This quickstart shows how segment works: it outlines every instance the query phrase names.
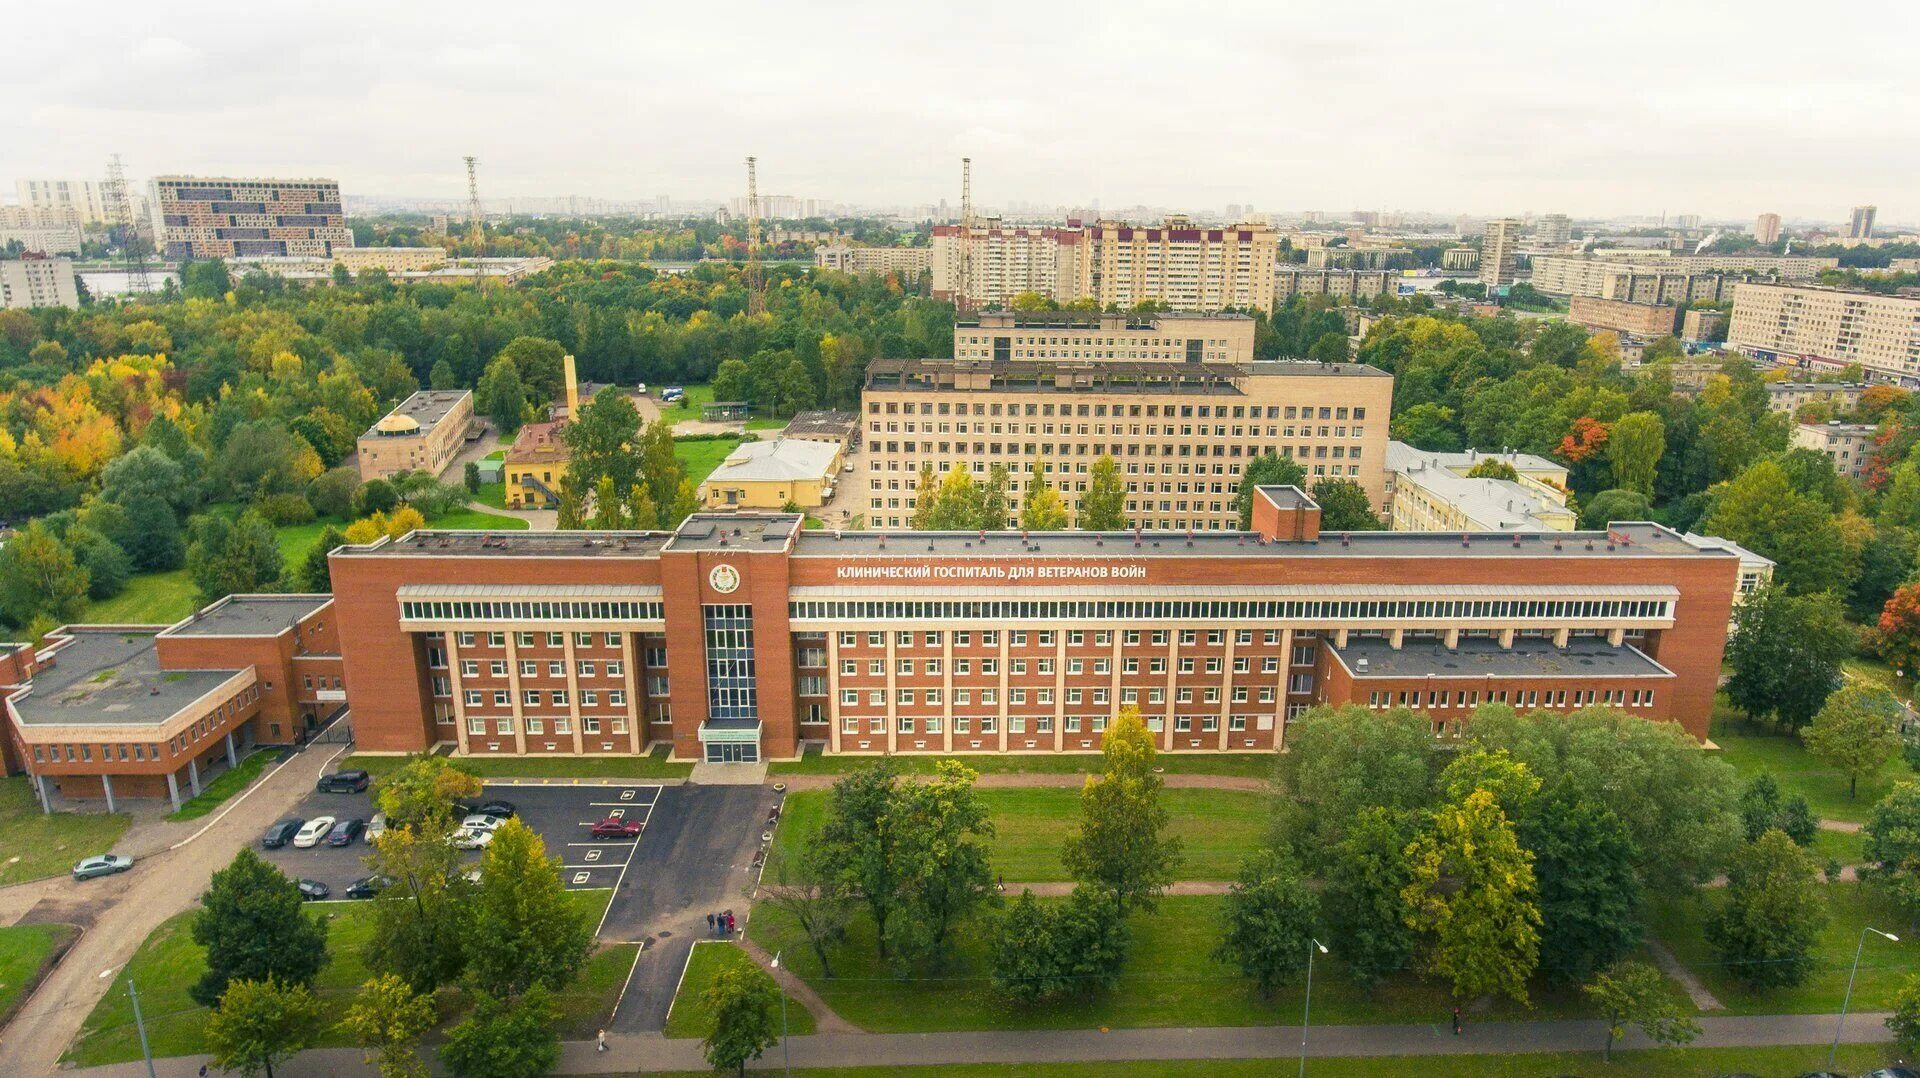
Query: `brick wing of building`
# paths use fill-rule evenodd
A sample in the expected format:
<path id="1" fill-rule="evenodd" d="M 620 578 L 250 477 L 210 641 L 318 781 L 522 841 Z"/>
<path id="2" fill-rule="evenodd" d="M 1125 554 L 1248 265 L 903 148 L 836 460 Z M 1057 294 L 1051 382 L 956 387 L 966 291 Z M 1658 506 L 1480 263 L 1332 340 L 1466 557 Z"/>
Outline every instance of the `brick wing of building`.
<path id="1" fill-rule="evenodd" d="M 835 753 L 1092 751 L 1111 714 L 1137 707 L 1168 751 L 1280 749 L 1288 720 L 1315 703 L 1416 707 L 1451 737 L 1478 703 L 1564 711 L 1599 703 L 1673 722 L 1704 739 L 1740 565 L 1732 552 L 1700 549 L 1654 523 L 1623 523 L 1603 532 L 1528 534 L 1319 533 L 1319 507 L 1294 487 L 1261 489 L 1252 533 L 819 533 L 788 514 L 693 515 L 674 534 L 424 532 L 333 552 L 334 609 L 360 749 L 399 753 L 447 744 L 469 755 L 634 755 L 667 743 L 676 757 L 726 761 L 794 757 L 808 741 Z"/>

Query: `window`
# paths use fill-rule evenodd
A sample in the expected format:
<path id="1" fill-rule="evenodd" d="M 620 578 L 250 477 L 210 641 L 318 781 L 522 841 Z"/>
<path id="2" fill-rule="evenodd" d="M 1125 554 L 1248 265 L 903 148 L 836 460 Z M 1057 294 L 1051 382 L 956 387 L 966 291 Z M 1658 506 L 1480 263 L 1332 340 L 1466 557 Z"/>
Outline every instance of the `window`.
<path id="1" fill-rule="evenodd" d="M 606 674 L 610 677 L 620 677 L 624 676 L 624 662 L 620 660 L 608 660 L 606 664 Z"/>
<path id="2" fill-rule="evenodd" d="M 532 660 L 522 660 L 520 663 L 520 673 L 522 677 L 531 677 L 536 676 L 538 665 L 536 661 Z"/>
<path id="3" fill-rule="evenodd" d="M 609 648 L 619 648 L 621 645 L 621 634 L 609 631 L 604 633 L 604 644 Z"/>
<path id="4" fill-rule="evenodd" d="M 482 702 L 482 693 L 478 690 L 467 690 L 464 692 L 465 704 L 468 706 L 479 706 Z"/>
<path id="5" fill-rule="evenodd" d="M 507 673 L 506 661 L 502 660 L 492 660 L 489 667 L 491 676 L 496 677 L 505 677 Z"/>
<path id="6" fill-rule="evenodd" d="M 541 693 L 537 690 L 525 690 L 523 693 L 523 706 L 534 707 L 539 706 L 541 698 Z"/>
<path id="7" fill-rule="evenodd" d="M 560 632 L 547 632 L 547 643 L 549 647 L 560 648 L 564 647 L 564 633 Z"/>
<path id="8" fill-rule="evenodd" d="M 608 695 L 610 705 L 623 708 L 626 704 L 626 692 L 623 690 L 610 690 Z"/>
<path id="9" fill-rule="evenodd" d="M 534 646 L 534 633 L 530 631 L 524 631 L 516 633 L 516 638 L 517 646 L 521 648 L 530 648 Z"/>
<path id="10" fill-rule="evenodd" d="M 591 677 L 595 676 L 595 662 L 588 660 L 583 660 L 578 663 L 579 677 Z"/>

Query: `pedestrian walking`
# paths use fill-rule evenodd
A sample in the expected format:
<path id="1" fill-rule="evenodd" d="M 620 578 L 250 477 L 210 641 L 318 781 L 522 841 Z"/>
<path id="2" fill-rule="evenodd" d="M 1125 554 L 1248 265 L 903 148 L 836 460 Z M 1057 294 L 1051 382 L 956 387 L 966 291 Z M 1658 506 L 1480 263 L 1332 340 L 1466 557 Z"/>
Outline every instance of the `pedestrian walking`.
<path id="1" fill-rule="evenodd" d="M 710 934 L 714 934 L 716 918 L 714 913 L 710 912 L 706 915 L 706 920 Z"/>
<path id="2" fill-rule="evenodd" d="M 1454 1006 L 1452 1013 L 1452 1033 L 1457 1036 L 1462 1034 L 1463 1028 L 1463 1022 L 1462 1013 L 1460 1007 Z"/>
<path id="3" fill-rule="evenodd" d="M 597 1035 L 597 1046 L 596 1050 L 603 1053 L 607 1050 L 606 1039 L 607 1034 L 605 1029 L 600 1029 Z"/>
<path id="4" fill-rule="evenodd" d="M 730 910 L 726 915 L 726 932 L 730 935 L 735 932 L 735 919 Z"/>

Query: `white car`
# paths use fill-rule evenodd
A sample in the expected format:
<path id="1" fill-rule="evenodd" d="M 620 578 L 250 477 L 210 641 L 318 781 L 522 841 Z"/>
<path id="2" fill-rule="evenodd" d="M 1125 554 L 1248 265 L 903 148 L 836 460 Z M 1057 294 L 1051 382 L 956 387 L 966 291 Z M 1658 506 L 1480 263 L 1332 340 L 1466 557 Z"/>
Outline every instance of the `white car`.
<path id="1" fill-rule="evenodd" d="M 336 821 L 334 817 L 322 816 L 307 821 L 295 836 L 292 844 L 297 848 L 312 848 L 325 839 Z"/>
<path id="2" fill-rule="evenodd" d="M 384 813 L 376 813 L 369 822 L 364 835 L 366 841 L 370 844 L 383 835 L 387 828 L 387 818 Z"/>
<path id="3" fill-rule="evenodd" d="M 473 814 L 465 817 L 458 826 L 462 829 L 478 831 L 484 830 L 490 832 L 496 830 L 506 822 L 507 818 L 485 814 Z"/>
<path id="4" fill-rule="evenodd" d="M 465 850 L 482 849 L 490 843 L 494 836 L 494 830 L 481 828 L 469 828 L 463 826 L 450 833 L 448 840 L 455 848 Z"/>

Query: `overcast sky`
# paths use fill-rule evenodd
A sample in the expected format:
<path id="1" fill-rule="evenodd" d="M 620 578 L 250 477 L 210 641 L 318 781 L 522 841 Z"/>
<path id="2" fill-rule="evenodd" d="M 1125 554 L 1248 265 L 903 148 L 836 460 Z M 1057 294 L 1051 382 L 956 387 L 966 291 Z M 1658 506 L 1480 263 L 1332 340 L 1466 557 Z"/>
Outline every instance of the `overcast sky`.
<path id="1" fill-rule="evenodd" d="M 743 192 L 742 157 L 759 155 L 761 191 L 875 204 L 959 200 L 959 157 L 972 155 L 976 200 L 1216 208 L 1235 201 L 1267 210 L 1403 209 L 1474 213 L 1671 214 L 1840 220 L 1854 203 L 1877 202 L 1882 224 L 1920 219 L 1920 1 L 1581 2 L 1165 2 L 786 3 L 346 2 L 312 5 L 17 3 L 5 18 L 14 61 L 0 66 L 0 193 L 21 176 L 100 176 L 109 153 L 121 152 L 136 179 L 163 172 L 333 176 L 351 195 L 464 196 L 463 153 L 480 157 L 482 195 L 720 198 Z"/>

